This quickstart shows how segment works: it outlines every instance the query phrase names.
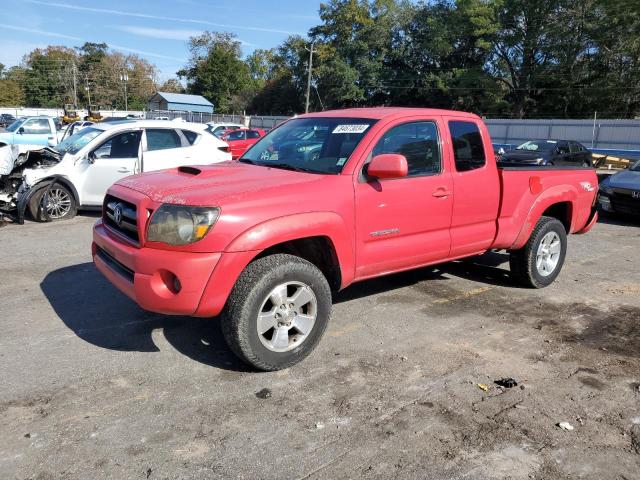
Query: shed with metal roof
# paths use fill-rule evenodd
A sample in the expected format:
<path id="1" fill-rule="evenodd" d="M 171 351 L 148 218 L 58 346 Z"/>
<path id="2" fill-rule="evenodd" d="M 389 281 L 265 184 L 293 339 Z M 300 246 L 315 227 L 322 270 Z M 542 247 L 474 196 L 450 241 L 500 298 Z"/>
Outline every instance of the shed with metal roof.
<path id="1" fill-rule="evenodd" d="M 172 93 L 162 92 L 158 92 L 151 97 L 148 103 L 149 110 L 156 111 L 174 111 L 189 112 L 210 113 L 214 113 L 214 105 L 204 97 L 200 95 L 195 95 Z"/>

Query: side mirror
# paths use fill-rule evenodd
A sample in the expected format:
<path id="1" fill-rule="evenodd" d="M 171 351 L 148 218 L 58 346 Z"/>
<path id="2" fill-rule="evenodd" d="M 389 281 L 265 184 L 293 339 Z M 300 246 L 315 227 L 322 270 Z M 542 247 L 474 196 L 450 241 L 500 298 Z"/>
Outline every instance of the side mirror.
<path id="1" fill-rule="evenodd" d="M 89 165 L 90 164 L 94 164 L 96 160 L 97 157 L 94 151 L 90 151 L 87 157 Z"/>
<path id="2" fill-rule="evenodd" d="M 25 131 L 24 127 L 20 127 L 17 132 L 17 133 L 22 135 L 23 133 L 24 135 Z"/>
<path id="3" fill-rule="evenodd" d="M 372 158 L 367 170 L 367 174 L 372 177 L 380 179 L 386 179 L 406 177 L 408 174 L 408 164 L 405 156 L 398 154 L 381 154 Z"/>

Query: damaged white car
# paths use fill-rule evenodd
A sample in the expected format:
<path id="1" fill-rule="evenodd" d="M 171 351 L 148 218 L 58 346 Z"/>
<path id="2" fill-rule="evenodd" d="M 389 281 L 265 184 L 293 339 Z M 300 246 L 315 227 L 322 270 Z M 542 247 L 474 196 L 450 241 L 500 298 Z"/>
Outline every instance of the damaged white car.
<path id="1" fill-rule="evenodd" d="M 48 221 L 72 218 L 80 208 L 101 208 L 106 191 L 114 182 L 126 176 L 142 172 L 173 168 L 185 165 L 208 164 L 231 160 L 228 145 L 207 131 L 205 125 L 182 122 L 160 121 L 124 121 L 92 125 L 67 138 L 56 146 L 29 152 L 28 156 L 17 159 L 13 169 L 8 175 L 0 175 L 0 212 L 10 217 L 17 223 L 23 223 L 26 211 L 37 221 Z"/>

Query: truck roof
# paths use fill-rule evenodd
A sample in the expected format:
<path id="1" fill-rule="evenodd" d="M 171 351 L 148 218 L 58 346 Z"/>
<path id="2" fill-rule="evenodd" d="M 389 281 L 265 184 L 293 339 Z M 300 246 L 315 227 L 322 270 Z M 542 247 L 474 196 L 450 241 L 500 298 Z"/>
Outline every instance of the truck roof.
<path id="1" fill-rule="evenodd" d="M 340 118 L 345 117 L 366 118 L 379 120 L 384 118 L 393 117 L 393 118 L 415 116 L 454 116 L 467 118 L 480 119 L 477 115 L 471 113 L 459 111 L 425 108 L 397 107 L 367 107 L 365 108 L 352 108 L 311 113 L 298 116 L 298 118 L 321 117 L 336 117 Z"/>

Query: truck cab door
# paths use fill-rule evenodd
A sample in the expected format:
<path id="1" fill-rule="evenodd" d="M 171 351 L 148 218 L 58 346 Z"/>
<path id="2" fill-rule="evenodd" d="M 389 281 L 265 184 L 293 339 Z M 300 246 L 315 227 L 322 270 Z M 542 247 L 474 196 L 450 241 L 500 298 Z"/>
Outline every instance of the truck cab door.
<path id="1" fill-rule="evenodd" d="M 14 133 L 14 144 L 23 145 L 30 145 L 47 146 L 50 141 L 55 142 L 56 131 L 52 131 L 52 123 L 46 118 L 33 118 L 25 121 L 21 127 Z"/>
<path id="2" fill-rule="evenodd" d="M 101 205 L 107 190 L 114 183 L 120 179 L 138 172 L 138 168 L 142 130 L 119 133 L 111 137 L 90 152 L 87 159 L 82 159 L 87 165 L 83 175 L 81 194 L 83 205 Z"/>
<path id="3" fill-rule="evenodd" d="M 387 272 L 436 262 L 448 258 L 450 247 L 450 228 L 453 200 L 453 187 L 451 173 L 446 167 L 441 154 L 441 120 L 418 118 L 393 123 L 374 142 L 355 184 L 356 216 L 356 278 L 371 277 Z M 367 166 L 373 157 L 385 153 L 401 154 L 405 157 L 409 168 L 407 176 L 393 179 L 378 179 L 367 176 Z"/>

